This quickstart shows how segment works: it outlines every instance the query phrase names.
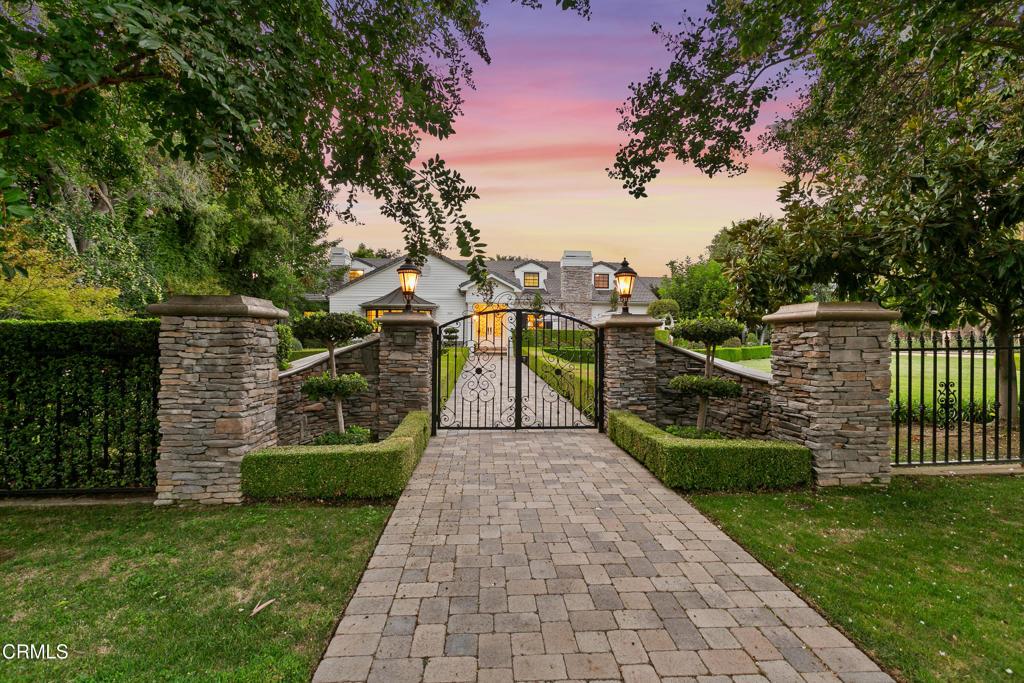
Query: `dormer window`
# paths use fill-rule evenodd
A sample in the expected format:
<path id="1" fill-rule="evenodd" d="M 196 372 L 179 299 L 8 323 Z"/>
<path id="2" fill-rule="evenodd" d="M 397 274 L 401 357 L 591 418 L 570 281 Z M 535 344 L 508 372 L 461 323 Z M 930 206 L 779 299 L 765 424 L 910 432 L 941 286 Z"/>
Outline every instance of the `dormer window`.
<path id="1" fill-rule="evenodd" d="M 597 289 L 610 289 L 610 284 L 609 275 L 606 273 L 596 273 L 594 276 L 594 287 Z"/>
<path id="2" fill-rule="evenodd" d="M 538 288 L 540 285 L 540 272 L 523 272 L 523 285 L 527 288 Z"/>

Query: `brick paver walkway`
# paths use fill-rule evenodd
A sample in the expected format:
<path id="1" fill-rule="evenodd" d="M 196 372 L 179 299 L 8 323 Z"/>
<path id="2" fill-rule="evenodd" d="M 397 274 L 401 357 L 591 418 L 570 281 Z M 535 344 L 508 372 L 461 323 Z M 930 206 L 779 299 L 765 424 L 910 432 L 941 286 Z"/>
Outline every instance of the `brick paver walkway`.
<path id="1" fill-rule="evenodd" d="M 433 439 L 395 511 L 315 675 L 314 682 L 361 681 L 493 682 L 558 680 L 693 681 L 890 681 L 874 663 L 675 492 L 668 490 L 604 436 L 590 431 L 536 431 L 532 432 L 449 432 Z"/>

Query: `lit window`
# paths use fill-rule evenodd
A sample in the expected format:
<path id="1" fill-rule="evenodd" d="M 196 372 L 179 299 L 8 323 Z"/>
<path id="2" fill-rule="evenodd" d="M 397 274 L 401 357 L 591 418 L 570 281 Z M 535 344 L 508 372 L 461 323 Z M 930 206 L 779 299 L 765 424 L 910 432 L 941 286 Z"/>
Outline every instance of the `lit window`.
<path id="1" fill-rule="evenodd" d="M 606 273 L 599 273 L 594 275 L 594 285 L 596 289 L 609 289 L 610 285 L 609 280 L 609 275 Z"/>
<path id="2" fill-rule="evenodd" d="M 354 280 L 364 275 L 364 270 L 359 269 L 349 270 L 349 279 Z"/>
<path id="3" fill-rule="evenodd" d="M 532 288 L 536 288 L 540 286 L 540 272 L 525 272 L 523 276 L 523 282 L 525 287 Z"/>

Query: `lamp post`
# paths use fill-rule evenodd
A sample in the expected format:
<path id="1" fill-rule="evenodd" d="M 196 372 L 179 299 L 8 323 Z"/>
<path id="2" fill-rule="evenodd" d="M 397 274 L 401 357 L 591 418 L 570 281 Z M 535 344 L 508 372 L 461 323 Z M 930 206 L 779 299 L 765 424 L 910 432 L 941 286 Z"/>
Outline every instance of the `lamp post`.
<path id="1" fill-rule="evenodd" d="M 412 313 L 412 302 L 418 282 L 422 272 L 420 268 L 413 262 L 411 257 L 407 257 L 405 261 L 397 270 L 400 282 L 401 291 L 406 301 L 404 312 L 408 313 Z"/>
<path id="2" fill-rule="evenodd" d="M 614 274 L 616 288 L 619 298 L 622 303 L 622 314 L 629 314 L 628 304 L 636 281 L 637 275 L 636 271 L 630 267 L 627 260 L 624 258 L 619 268 Z"/>

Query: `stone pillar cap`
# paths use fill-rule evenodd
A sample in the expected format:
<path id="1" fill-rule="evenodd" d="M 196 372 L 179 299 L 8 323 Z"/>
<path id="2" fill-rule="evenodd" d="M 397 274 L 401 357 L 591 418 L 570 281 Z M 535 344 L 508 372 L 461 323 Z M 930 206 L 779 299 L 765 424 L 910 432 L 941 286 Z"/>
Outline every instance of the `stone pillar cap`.
<path id="1" fill-rule="evenodd" d="M 165 301 L 148 305 L 146 311 L 161 316 L 231 317 L 239 317 L 285 319 L 289 317 L 288 311 L 278 308 L 270 300 L 240 295 L 176 295 Z"/>
<path id="2" fill-rule="evenodd" d="M 381 315 L 377 320 L 382 327 L 396 327 L 423 326 L 436 327 L 438 324 L 431 315 L 419 313 L 406 313 L 389 313 Z"/>
<path id="3" fill-rule="evenodd" d="M 600 322 L 597 326 L 608 328 L 645 327 L 659 327 L 663 322 L 645 314 L 624 314 L 620 313 L 611 316 L 604 321 Z"/>
<path id="4" fill-rule="evenodd" d="M 796 322 L 825 321 L 890 321 L 898 319 L 901 315 L 900 311 L 886 309 L 873 302 L 836 302 L 832 303 L 813 302 L 781 306 L 776 312 L 762 317 L 763 322 L 777 324 Z"/>

